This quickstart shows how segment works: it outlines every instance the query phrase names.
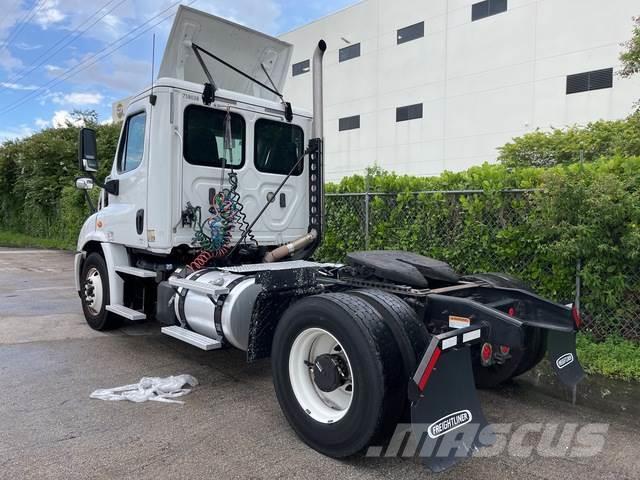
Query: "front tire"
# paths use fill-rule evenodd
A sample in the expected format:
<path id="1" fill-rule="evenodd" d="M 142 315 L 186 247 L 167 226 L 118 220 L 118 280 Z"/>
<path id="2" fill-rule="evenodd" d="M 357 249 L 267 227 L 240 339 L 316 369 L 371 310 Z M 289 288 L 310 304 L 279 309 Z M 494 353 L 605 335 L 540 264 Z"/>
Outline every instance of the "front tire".
<path id="1" fill-rule="evenodd" d="M 110 299 L 109 294 L 109 281 L 107 268 L 103 257 L 99 253 L 95 252 L 88 255 L 83 265 L 80 281 L 81 290 L 80 295 L 83 310 L 86 321 L 91 328 L 100 331 L 110 330 L 121 326 L 121 318 L 107 311 L 106 307 L 109 303 Z"/>
<path id="2" fill-rule="evenodd" d="M 272 367 L 275 391 L 283 412 L 292 427 L 303 441 L 316 450 L 331 457 L 342 458 L 358 453 L 371 444 L 380 444 L 396 425 L 401 412 L 398 408 L 407 394 L 403 388 L 402 361 L 397 343 L 378 312 L 362 299 L 343 293 L 330 293 L 303 298 L 288 308 L 282 317 L 275 332 L 272 350 Z"/>

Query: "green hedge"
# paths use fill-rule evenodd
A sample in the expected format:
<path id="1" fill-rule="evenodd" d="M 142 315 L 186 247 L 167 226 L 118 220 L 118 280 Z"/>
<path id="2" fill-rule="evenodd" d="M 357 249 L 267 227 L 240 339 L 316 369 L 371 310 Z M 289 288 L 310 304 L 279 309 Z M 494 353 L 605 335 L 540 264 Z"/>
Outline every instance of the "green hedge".
<path id="1" fill-rule="evenodd" d="M 0 229 L 16 233 L 52 240 L 69 248 L 75 248 L 78 230 L 89 212 L 83 193 L 74 188 L 74 179 L 80 175 L 77 165 L 77 150 L 78 128 L 68 128 L 47 129 L 24 139 L 6 142 L 0 148 Z M 93 125 L 97 132 L 97 141 L 98 153 L 101 163 L 99 177 L 104 178 L 109 171 L 116 147 L 120 128 L 118 124 Z M 91 193 L 95 197 L 97 189 Z"/>
<path id="2" fill-rule="evenodd" d="M 516 167 L 527 166 L 546 167 L 562 164 L 576 163 L 581 160 L 589 162 L 603 157 L 640 155 L 640 110 L 624 120 L 612 121 L 599 121 L 590 123 L 583 127 L 575 126 L 564 129 L 553 129 L 549 131 L 536 131 L 514 139 L 500 148 L 500 161 L 507 166 Z"/>

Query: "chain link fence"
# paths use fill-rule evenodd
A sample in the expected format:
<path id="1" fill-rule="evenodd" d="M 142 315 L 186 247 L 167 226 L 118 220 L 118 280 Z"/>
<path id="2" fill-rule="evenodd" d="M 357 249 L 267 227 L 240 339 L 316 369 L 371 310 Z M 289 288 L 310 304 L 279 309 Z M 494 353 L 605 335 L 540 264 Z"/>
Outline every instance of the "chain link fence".
<path id="1" fill-rule="evenodd" d="M 562 303 L 579 301 L 586 329 L 599 339 L 614 334 L 640 341 L 640 276 L 635 272 L 607 272 L 620 276 L 619 290 L 607 295 L 590 287 L 598 283 L 594 277 L 584 278 L 581 274 L 581 259 L 559 254 L 544 236 L 536 237 L 536 213 L 546 193 L 536 190 L 511 190 L 496 192 L 485 192 L 481 190 L 461 190 L 394 193 L 328 193 L 325 200 L 326 220 L 325 238 L 318 256 L 326 260 L 341 261 L 347 252 L 360 250 L 393 249 L 412 251 L 448 262 L 461 274 L 485 272 L 506 272 L 523 279 L 542 295 Z"/>

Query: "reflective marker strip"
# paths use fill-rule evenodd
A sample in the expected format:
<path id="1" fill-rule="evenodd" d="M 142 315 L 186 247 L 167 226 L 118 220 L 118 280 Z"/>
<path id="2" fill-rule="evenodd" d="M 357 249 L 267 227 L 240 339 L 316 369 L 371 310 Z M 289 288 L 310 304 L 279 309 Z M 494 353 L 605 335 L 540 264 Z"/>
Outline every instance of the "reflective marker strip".
<path id="1" fill-rule="evenodd" d="M 442 344 L 442 350 L 445 350 L 452 347 L 456 346 L 458 342 L 457 341 L 457 336 L 455 336 L 443 340 L 441 346 Z"/>
<path id="2" fill-rule="evenodd" d="M 463 334 L 463 338 L 462 340 L 463 342 L 467 342 L 480 338 L 481 334 L 481 330 L 480 329 L 466 333 Z"/>
<path id="3" fill-rule="evenodd" d="M 418 385 L 420 391 L 423 391 L 425 387 L 433 369 L 441 353 L 441 348 L 436 347 L 432 356 L 428 363 L 426 368 L 422 376 Z"/>

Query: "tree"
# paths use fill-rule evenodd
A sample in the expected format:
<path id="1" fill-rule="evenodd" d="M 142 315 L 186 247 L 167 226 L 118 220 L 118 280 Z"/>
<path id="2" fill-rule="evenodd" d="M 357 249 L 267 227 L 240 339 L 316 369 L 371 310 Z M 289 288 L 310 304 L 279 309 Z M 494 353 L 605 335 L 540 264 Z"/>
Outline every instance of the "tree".
<path id="1" fill-rule="evenodd" d="M 75 109 L 70 113 L 71 120 L 68 121 L 68 127 L 76 126 L 80 126 L 95 127 L 98 123 L 98 114 L 95 110 L 91 109 L 83 110 Z"/>
<path id="2" fill-rule="evenodd" d="M 621 53 L 619 58 L 622 63 L 623 67 L 619 74 L 622 78 L 628 78 L 640 72 L 640 16 L 633 17 L 634 25 L 632 33 L 632 38 L 623 44 L 625 50 Z M 636 116 L 640 115 L 640 100 L 637 100 L 634 105 L 636 107 L 635 114 Z"/>
<path id="3" fill-rule="evenodd" d="M 635 24 L 633 29 L 632 38 L 623 44 L 625 50 L 620 55 L 620 60 L 623 64 L 623 68 L 619 73 L 619 75 L 625 78 L 631 77 L 631 76 L 640 72 L 640 16 L 632 18 Z"/>

